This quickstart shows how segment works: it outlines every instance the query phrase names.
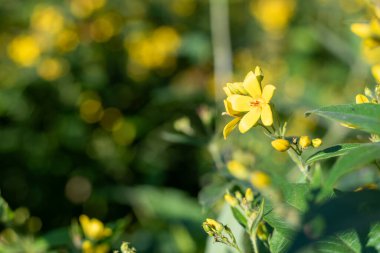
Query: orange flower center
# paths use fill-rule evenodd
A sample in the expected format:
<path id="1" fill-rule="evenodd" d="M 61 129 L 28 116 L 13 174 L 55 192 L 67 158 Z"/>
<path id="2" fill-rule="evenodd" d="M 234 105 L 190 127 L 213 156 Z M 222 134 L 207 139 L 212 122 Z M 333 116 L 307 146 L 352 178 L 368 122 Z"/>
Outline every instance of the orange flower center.
<path id="1" fill-rule="evenodd" d="M 258 99 L 255 99 L 250 102 L 250 106 L 252 107 L 256 107 L 261 106 L 264 102 L 265 101 L 261 98 L 256 98 Z"/>

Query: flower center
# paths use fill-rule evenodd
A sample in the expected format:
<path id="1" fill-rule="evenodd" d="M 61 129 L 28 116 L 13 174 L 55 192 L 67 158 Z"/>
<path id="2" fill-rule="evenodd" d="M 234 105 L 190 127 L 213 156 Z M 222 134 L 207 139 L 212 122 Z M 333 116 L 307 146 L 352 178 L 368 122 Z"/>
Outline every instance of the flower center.
<path id="1" fill-rule="evenodd" d="M 250 102 L 250 106 L 252 107 L 256 107 L 261 106 L 264 102 L 265 101 L 261 98 L 256 98 L 258 99 L 255 99 Z"/>

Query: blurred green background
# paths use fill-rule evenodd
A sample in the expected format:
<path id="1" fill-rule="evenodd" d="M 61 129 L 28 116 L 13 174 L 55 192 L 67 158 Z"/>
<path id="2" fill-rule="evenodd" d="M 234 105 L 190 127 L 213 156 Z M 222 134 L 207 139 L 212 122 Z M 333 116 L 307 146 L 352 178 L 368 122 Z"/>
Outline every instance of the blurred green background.
<path id="1" fill-rule="evenodd" d="M 233 133 L 226 142 L 222 140 L 221 129 L 227 120 L 221 116 L 221 89 L 223 82 L 243 80 L 245 74 L 257 65 L 261 66 L 265 75 L 264 83 L 271 83 L 277 86 L 274 102 L 282 117 L 290 117 L 289 134 L 312 134 L 324 138 L 326 145 L 358 136 L 350 136 L 347 129 L 314 118 L 304 119 L 304 112 L 318 106 L 352 102 L 355 94 L 374 84 L 368 67 L 374 60 L 368 52 L 361 53 L 360 40 L 350 33 L 350 23 L 367 20 L 367 14 L 363 0 L 250 0 L 213 1 L 181 0 L 87 0 L 44 1 L 0 0 L 0 188 L 2 196 L 13 210 L 25 206 L 38 224 L 22 232 L 45 235 L 63 227 L 68 227 L 73 219 L 84 213 L 109 223 L 126 217 L 132 221 L 124 230 L 121 238 L 132 243 L 139 252 L 204 252 L 206 237 L 201 228 L 201 222 L 213 209 L 202 209 L 197 199 L 198 194 L 209 182 L 222 180 L 215 175 L 216 167 L 223 170 L 226 160 L 244 158 L 252 167 L 270 170 L 293 178 L 285 157 L 272 151 L 268 141 L 256 130 L 243 136 Z M 215 65 L 223 54 L 231 55 L 231 61 L 224 63 L 235 75 L 215 76 Z M 218 20 L 224 21 L 230 30 L 230 46 L 214 36 L 226 31 L 221 24 L 211 21 L 210 12 Z M 227 9 L 229 17 L 220 12 L 218 8 Z M 256 140 L 247 142 L 247 136 Z"/>

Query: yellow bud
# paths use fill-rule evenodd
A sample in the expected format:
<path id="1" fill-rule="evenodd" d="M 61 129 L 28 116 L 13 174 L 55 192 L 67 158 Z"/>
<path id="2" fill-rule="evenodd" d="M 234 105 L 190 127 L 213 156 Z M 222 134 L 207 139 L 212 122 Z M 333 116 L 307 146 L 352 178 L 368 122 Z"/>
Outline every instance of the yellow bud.
<path id="1" fill-rule="evenodd" d="M 300 147 L 303 149 L 304 149 L 310 146 L 311 145 L 311 141 L 309 137 L 310 136 L 301 136 L 299 142 Z"/>
<path id="2" fill-rule="evenodd" d="M 245 197 L 248 202 L 252 202 L 254 198 L 253 192 L 252 192 L 251 188 L 247 188 L 245 193 Z"/>
<path id="3" fill-rule="evenodd" d="M 255 75 L 258 81 L 261 82 L 263 80 L 264 76 L 264 75 L 260 67 L 258 66 L 256 66 L 255 71 Z"/>
<path id="4" fill-rule="evenodd" d="M 256 171 L 251 174 L 251 176 L 250 180 L 252 185 L 258 189 L 263 189 L 267 187 L 271 184 L 271 180 L 269 176 L 265 173 L 260 171 Z"/>
<path id="5" fill-rule="evenodd" d="M 314 148 L 318 148 L 322 143 L 322 140 L 319 138 L 314 138 L 316 139 L 312 139 L 312 145 Z"/>
<path id="6" fill-rule="evenodd" d="M 220 223 L 213 219 L 207 218 L 206 220 L 206 224 L 207 224 L 213 228 L 218 232 L 221 232 L 223 230 L 224 226 Z"/>
<path id="7" fill-rule="evenodd" d="M 237 161 L 233 160 L 231 162 L 230 160 L 227 164 L 228 171 L 235 177 L 242 180 L 247 178 L 248 176 L 248 171 L 246 167 L 241 163 Z"/>
<path id="8" fill-rule="evenodd" d="M 236 199 L 241 200 L 242 200 L 242 194 L 238 191 L 236 191 L 235 194 Z"/>
<path id="9" fill-rule="evenodd" d="M 227 203 L 233 207 L 237 206 L 238 204 L 238 202 L 236 198 L 235 198 L 231 195 L 227 193 L 227 194 L 224 195 L 224 198 Z"/>
<path id="10" fill-rule="evenodd" d="M 367 97 L 366 96 L 362 94 L 358 94 L 357 96 L 356 94 L 355 101 L 356 99 L 356 104 L 369 103 L 369 101 Z"/>
<path id="11" fill-rule="evenodd" d="M 288 140 L 282 139 L 277 139 L 271 142 L 271 143 L 274 149 L 276 149 L 278 151 L 283 152 L 289 149 L 290 148 L 290 144 Z"/>

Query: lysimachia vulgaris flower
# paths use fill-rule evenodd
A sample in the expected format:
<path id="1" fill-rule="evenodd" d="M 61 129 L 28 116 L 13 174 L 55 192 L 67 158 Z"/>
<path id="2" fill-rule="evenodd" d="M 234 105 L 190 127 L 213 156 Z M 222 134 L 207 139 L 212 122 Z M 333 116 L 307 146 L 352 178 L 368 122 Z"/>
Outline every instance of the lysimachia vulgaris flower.
<path id="1" fill-rule="evenodd" d="M 226 114 L 235 118 L 225 126 L 223 133 L 225 140 L 238 123 L 239 132 L 245 133 L 250 129 L 261 119 L 261 123 L 265 126 L 271 126 L 273 122 L 272 110 L 270 105 L 270 101 L 276 88 L 272 85 L 266 85 L 262 90 L 261 83 L 263 77 L 261 69 L 257 66 L 254 74 L 251 70 L 246 76 L 243 82 L 229 83 L 223 88 L 227 95 L 227 99 L 223 101 L 226 109 Z"/>

